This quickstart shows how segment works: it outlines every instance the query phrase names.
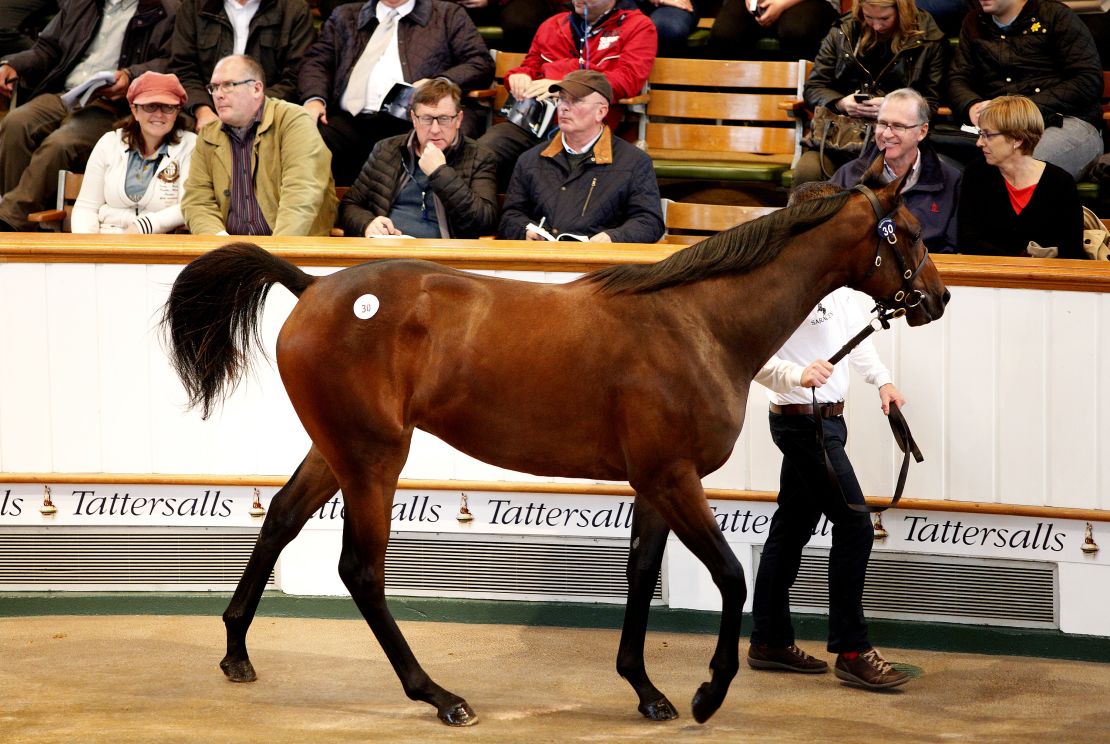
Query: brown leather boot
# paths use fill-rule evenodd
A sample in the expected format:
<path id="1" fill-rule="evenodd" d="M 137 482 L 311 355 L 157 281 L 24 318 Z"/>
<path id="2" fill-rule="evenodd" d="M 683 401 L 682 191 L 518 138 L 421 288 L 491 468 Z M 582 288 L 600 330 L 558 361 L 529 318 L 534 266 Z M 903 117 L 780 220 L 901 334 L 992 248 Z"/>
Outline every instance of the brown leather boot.
<path id="1" fill-rule="evenodd" d="M 909 675 L 895 669 L 882 657 L 876 649 L 871 648 L 859 653 L 850 659 L 844 654 L 839 654 L 835 664 L 835 675 L 842 680 L 872 690 L 891 688 L 906 683 L 911 679 Z"/>
<path id="2" fill-rule="evenodd" d="M 747 661 L 750 668 L 758 670 L 782 670 L 810 674 L 824 673 L 828 671 L 828 663 L 806 653 L 793 644 L 787 647 L 773 647 L 763 644 L 750 644 L 748 652 Z"/>

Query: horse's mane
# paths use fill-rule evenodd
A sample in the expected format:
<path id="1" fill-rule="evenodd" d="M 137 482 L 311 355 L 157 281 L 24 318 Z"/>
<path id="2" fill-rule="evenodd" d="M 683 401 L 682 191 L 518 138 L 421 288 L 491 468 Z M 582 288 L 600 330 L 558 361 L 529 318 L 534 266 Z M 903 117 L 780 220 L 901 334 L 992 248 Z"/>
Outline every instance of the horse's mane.
<path id="1" fill-rule="evenodd" d="M 828 219 L 842 208 L 851 192 L 842 192 L 825 197 L 807 200 L 721 232 L 653 264 L 631 264 L 611 266 L 585 274 L 580 281 L 599 284 L 599 291 L 611 294 L 626 292 L 644 293 L 725 274 L 750 272 L 776 258 L 790 238 Z"/>

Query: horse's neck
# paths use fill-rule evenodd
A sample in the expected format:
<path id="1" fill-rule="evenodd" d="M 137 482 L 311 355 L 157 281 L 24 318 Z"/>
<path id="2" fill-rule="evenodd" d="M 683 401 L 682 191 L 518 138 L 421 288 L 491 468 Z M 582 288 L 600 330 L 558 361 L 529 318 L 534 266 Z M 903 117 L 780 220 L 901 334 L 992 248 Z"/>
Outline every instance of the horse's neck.
<path id="1" fill-rule="evenodd" d="M 850 272 L 838 248 L 847 251 L 849 246 L 824 245 L 819 249 L 796 240 L 773 261 L 749 273 L 717 278 L 709 282 L 703 282 L 696 292 L 698 304 L 708 326 L 739 375 L 754 374 L 785 342 L 823 297 L 849 280 Z"/>

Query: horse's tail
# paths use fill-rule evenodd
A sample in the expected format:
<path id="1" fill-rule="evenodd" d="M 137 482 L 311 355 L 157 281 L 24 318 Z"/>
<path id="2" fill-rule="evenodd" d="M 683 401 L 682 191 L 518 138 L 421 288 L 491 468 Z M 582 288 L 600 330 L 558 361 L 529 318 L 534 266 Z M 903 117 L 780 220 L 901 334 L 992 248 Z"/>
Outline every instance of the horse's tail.
<path id="1" fill-rule="evenodd" d="M 259 322 L 268 291 L 273 284 L 280 283 L 299 297 L 316 279 L 292 264 L 250 243 L 234 243 L 219 248 L 199 257 L 186 266 L 176 279 L 162 313 L 161 324 L 168 338 L 170 360 L 189 396 L 189 408 L 200 406 L 204 417 L 208 417 L 214 404 L 230 394 L 247 368 L 252 344 L 261 345 Z"/>

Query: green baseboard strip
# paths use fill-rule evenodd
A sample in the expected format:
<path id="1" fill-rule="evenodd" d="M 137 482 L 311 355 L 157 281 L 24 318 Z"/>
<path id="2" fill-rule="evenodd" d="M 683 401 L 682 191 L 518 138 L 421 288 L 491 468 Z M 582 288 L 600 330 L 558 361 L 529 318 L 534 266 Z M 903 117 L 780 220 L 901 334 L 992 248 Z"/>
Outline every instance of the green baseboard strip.
<path id="1" fill-rule="evenodd" d="M 1014 655 L 1110 663 L 1110 637 L 1073 635 L 1050 629 L 1011 628 L 947 623 L 875 619 L 869 621 L 871 639 L 877 646 L 996 655 Z M 607 604 L 401 597 L 389 597 L 388 602 L 396 620 L 493 624 L 509 624 L 580 628 L 621 628 L 624 606 Z M 101 593 L 35 592 L 0 594 L 0 617 L 71 615 L 221 615 L 231 595 L 218 593 Z M 353 603 L 347 597 L 303 597 L 268 591 L 261 601 L 258 616 L 333 619 L 362 619 Z M 717 633 L 719 613 L 654 606 L 651 612 L 649 629 L 664 632 Z M 827 637 L 827 619 L 822 615 L 794 614 L 796 637 L 818 643 Z M 750 616 L 744 617 L 745 635 L 751 628 Z"/>

